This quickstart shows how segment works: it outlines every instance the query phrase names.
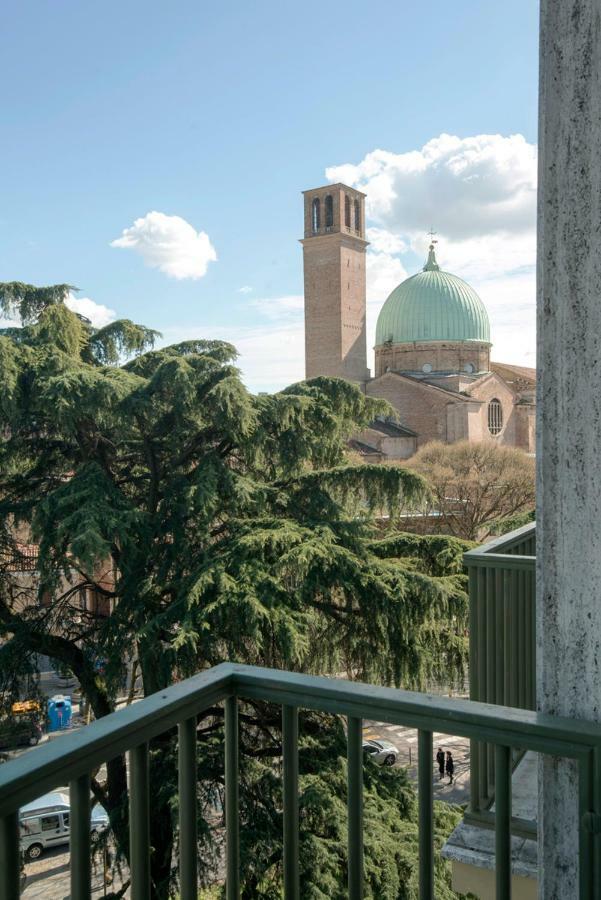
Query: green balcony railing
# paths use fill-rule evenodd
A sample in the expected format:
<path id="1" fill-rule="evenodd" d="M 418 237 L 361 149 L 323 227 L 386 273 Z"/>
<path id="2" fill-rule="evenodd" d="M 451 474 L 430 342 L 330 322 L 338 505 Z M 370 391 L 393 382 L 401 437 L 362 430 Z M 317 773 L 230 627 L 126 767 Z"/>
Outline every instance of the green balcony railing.
<path id="1" fill-rule="evenodd" d="M 103 762 L 125 752 L 129 752 L 130 852 L 131 898 L 145 900 L 151 896 L 149 857 L 149 794 L 148 741 L 178 725 L 179 734 L 180 897 L 184 900 L 197 900 L 196 779 L 196 716 L 217 703 L 225 703 L 225 761 L 226 889 L 228 900 L 239 898 L 238 702 L 257 699 L 282 705 L 283 753 L 283 868 L 286 900 L 299 900 L 298 708 L 305 708 L 348 717 L 348 896 L 353 900 L 363 897 L 362 800 L 362 718 L 418 728 L 419 879 L 421 900 L 434 900 L 433 799 L 433 731 L 462 736 L 495 744 L 496 788 L 496 898 L 511 898 L 511 753 L 516 747 L 576 760 L 579 768 L 579 855 L 581 900 L 601 900 L 601 725 L 541 715 L 532 711 L 428 695 L 327 678 L 224 663 L 95 722 L 76 733 L 38 748 L 0 767 L 0 898 L 10 900 L 19 897 L 19 808 L 52 788 L 69 782 L 71 799 L 71 897 L 76 900 L 90 897 L 90 773 Z"/>
<path id="2" fill-rule="evenodd" d="M 535 687 L 536 669 L 535 596 L 535 567 L 536 525 L 531 523 L 465 554 L 464 561 L 469 577 L 470 625 L 470 699 L 483 702 L 532 710 L 536 707 Z M 489 743 L 473 741 L 470 750 L 470 811 L 476 815 L 489 808 L 495 795 L 495 748 Z"/>

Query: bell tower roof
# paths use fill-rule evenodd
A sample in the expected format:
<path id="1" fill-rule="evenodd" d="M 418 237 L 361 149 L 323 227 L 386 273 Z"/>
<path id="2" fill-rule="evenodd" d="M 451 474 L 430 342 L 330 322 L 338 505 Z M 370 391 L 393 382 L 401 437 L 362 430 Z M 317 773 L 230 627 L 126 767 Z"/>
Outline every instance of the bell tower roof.
<path id="1" fill-rule="evenodd" d="M 334 233 L 346 235 L 365 241 L 365 193 L 340 183 L 323 186 L 303 192 L 304 200 L 304 239 L 312 238 Z"/>

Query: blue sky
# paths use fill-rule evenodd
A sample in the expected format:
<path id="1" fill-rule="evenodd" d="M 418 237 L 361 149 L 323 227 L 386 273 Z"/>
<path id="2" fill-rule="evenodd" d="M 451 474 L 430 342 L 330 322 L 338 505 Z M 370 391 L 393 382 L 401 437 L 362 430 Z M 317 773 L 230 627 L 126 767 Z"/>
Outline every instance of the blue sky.
<path id="1" fill-rule="evenodd" d="M 274 389 L 302 375 L 302 323 L 301 190 L 341 177 L 367 190 L 373 234 L 369 292 L 370 326 L 389 289 L 420 264 L 430 218 L 440 235 L 439 255 L 444 265 L 474 283 L 490 309 L 498 357 L 533 365 L 533 250 L 538 8 L 532 0 L 465 0 L 421 2 L 253 2 L 82 2 L 78 0 L 25 1 L 5 6 L 2 14 L 0 184 L 0 280 L 22 280 L 40 284 L 67 281 L 81 288 L 79 297 L 162 330 L 168 340 L 207 335 L 231 340 L 242 349 L 241 365 L 251 389 Z M 141 218 L 126 247 L 110 245 Z M 443 133 L 459 140 L 433 143 Z M 144 219 L 153 210 L 164 218 Z"/>

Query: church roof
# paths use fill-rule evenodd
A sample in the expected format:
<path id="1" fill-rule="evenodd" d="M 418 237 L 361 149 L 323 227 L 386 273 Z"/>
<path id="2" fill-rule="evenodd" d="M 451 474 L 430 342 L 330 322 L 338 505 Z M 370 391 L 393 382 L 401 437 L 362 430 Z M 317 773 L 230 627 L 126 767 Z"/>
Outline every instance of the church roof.
<path id="1" fill-rule="evenodd" d="M 377 419 L 370 423 L 369 428 L 391 437 L 415 437 L 417 433 L 404 426 L 403 426 L 398 423 Z"/>
<path id="2" fill-rule="evenodd" d="M 490 343 L 490 326 L 487 311 L 475 290 L 459 277 L 440 270 L 435 254 L 434 245 L 430 245 L 429 256 L 423 271 L 405 280 L 392 291 L 381 309 L 376 326 L 376 344 L 433 341 L 474 341 Z"/>
<path id="3" fill-rule="evenodd" d="M 348 447 L 364 456 L 376 456 L 381 457 L 382 455 L 381 451 L 363 442 L 356 439 L 350 439 L 348 442 Z"/>
<path id="4" fill-rule="evenodd" d="M 407 381 L 422 388 L 426 391 L 430 391 L 441 392 L 447 395 L 452 395 L 453 399 L 458 401 L 467 402 L 473 400 L 466 393 L 453 390 L 438 383 L 436 385 L 432 382 L 405 372 L 390 371 L 382 374 L 370 380 L 369 384 L 372 386 L 377 385 L 377 383 L 386 379 L 398 379 Z M 379 395 L 373 391 L 373 386 L 370 392 L 374 397 Z M 491 373 L 487 373 L 482 377 L 487 377 Z"/>
<path id="5" fill-rule="evenodd" d="M 536 369 L 534 368 L 514 365 L 505 363 L 491 362 L 491 369 L 503 378 L 509 384 L 513 385 L 518 389 L 523 389 L 530 386 L 534 388 L 536 384 Z"/>

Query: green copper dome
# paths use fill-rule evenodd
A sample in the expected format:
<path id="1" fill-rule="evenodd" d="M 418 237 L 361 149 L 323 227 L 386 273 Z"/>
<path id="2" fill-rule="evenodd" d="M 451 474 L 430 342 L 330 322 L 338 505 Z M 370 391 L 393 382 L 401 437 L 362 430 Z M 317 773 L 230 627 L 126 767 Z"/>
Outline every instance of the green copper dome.
<path id="1" fill-rule="evenodd" d="M 465 281 L 454 275 L 441 271 L 436 261 L 433 244 L 431 245 L 427 262 L 422 272 L 408 278 L 395 288 L 385 302 L 378 317 L 376 329 L 376 347 L 388 342 L 397 343 L 423 341 L 474 341 L 490 343 L 490 323 L 485 307 L 477 294 Z"/>

